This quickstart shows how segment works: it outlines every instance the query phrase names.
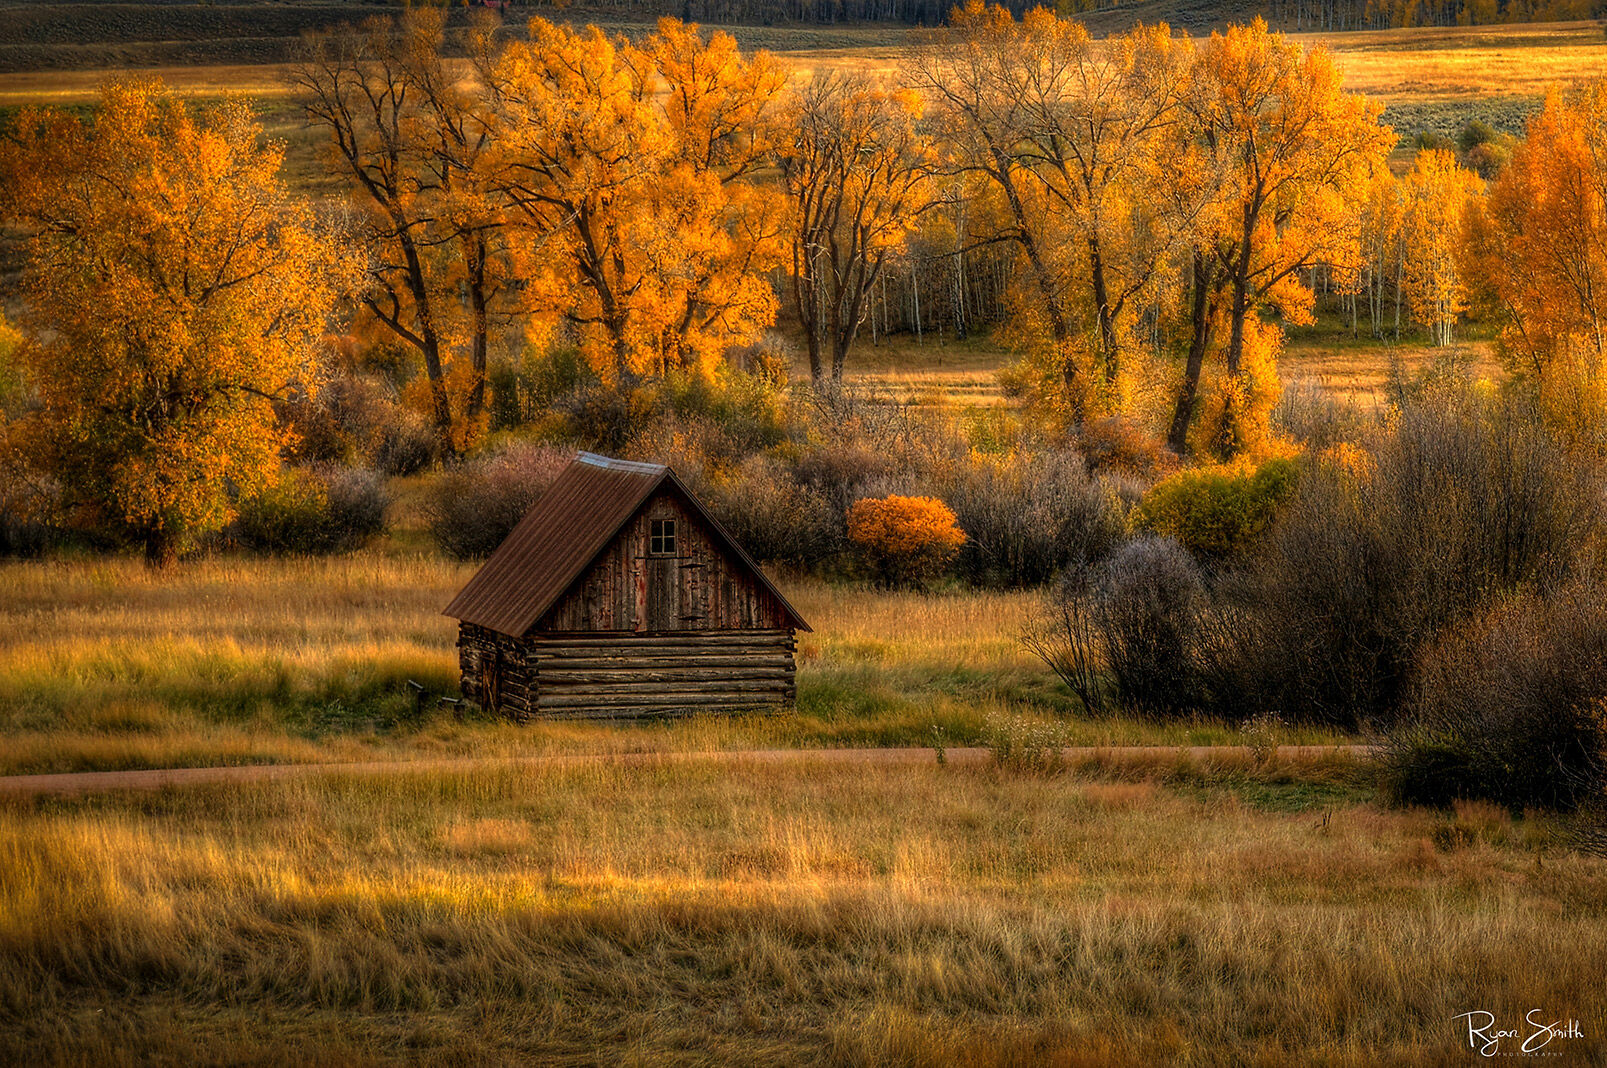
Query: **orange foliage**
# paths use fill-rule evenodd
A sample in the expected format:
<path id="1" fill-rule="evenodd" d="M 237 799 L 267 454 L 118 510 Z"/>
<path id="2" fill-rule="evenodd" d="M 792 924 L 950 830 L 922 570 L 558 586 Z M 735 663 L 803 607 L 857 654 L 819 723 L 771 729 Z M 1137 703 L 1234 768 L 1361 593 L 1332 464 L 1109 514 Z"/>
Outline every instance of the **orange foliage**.
<path id="1" fill-rule="evenodd" d="M 847 515 L 849 537 L 864 553 L 868 561 L 881 579 L 892 584 L 922 584 L 940 575 L 952 561 L 965 541 L 965 534 L 957 526 L 955 512 L 940 500 L 929 497 L 908 497 L 892 495 L 885 498 L 868 498 L 857 501 L 849 509 Z"/>
<path id="2" fill-rule="evenodd" d="M 1507 320 L 1501 343 L 1515 373 L 1542 380 L 1559 360 L 1571 370 L 1601 374 L 1607 354 L 1607 80 L 1598 80 L 1567 95 L 1551 92 L 1541 113 L 1530 121 L 1527 140 L 1515 147 L 1510 164 L 1490 187 L 1487 211 L 1472 225 L 1471 245 L 1482 275 L 1490 281 L 1492 299 Z"/>
<path id="3" fill-rule="evenodd" d="M 785 72 L 766 52 L 744 58 L 729 35 L 717 31 L 705 43 L 695 28 L 667 18 L 641 45 L 537 18 L 530 21 L 528 41 L 514 42 L 480 71 L 495 105 L 495 182 L 507 198 L 528 311 L 538 325 L 567 324 L 594 370 L 607 381 L 623 385 L 678 369 L 708 372 L 729 346 L 750 341 L 775 319 L 776 299 L 764 273 L 780 263 L 783 223 L 777 191 L 749 180 L 767 154 L 768 114 L 785 81 Z"/>
<path id="4" fill-rule="evenodd" d="M 278 176 L 283 146 L 266 142 L 248 107 L 237 100 L 197 112 L 153 82 L 119 82 L 106 87 L 93 125 L 58 110 L 24 111 L 0 154 L 6 213 L 32 226 L 24 286 L 28 298 L 29 370 L 42 402 L 36 459 L 49 466 L 95 521 L 144 541 L 152 560 L 167 560 L 197 534 L 220 528 L 233 516 L 231 490 L 248 494 L 272 480 L 286 434 L 276 423 L 272 400 L 292 388 L 316 385 L 318 348 L 336 293 L 353 275 L 305 203 L 289 197 Z"/>

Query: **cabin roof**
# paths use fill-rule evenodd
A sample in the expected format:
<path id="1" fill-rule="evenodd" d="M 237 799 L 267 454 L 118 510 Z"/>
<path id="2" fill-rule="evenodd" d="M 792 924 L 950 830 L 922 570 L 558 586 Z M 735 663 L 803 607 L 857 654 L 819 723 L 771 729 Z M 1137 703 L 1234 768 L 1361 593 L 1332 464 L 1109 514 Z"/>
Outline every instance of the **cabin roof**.
<path id="1" fill-rule="evenodd" d="M 580 452 L 444 610 L 445 615 L 515 637 L 525 635 L 591 567 L 618 534 L 659 491 L 668 485 L 680 494 L 714 537 L 777 601 L 794 628 L 807 631 L 811 629 L 750 556 L 684 485 L 669 467 Z"/>

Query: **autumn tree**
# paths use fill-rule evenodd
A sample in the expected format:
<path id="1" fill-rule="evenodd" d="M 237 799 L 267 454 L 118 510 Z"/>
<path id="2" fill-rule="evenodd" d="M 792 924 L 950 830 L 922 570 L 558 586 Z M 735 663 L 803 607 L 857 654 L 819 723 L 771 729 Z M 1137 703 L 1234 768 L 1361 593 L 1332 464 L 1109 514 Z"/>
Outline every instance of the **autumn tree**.
<path id="1" fill-rule="evenodd" d="M 308 39 L 304 60 L 293 69 L 292 81 L 312 127 L 327 132 L 330 169 L 350 186 L 363 223 L 360 231 L 368 257 L 368 281 L 360 300 L 373 322 L 420 357 L 429 389 L 429 410 L 442 451 L 449 455 L 461 452 L 480 428 L 485 409 L 487 368 L 493 324 L 510 292 L 498 205 L 485 188 L 485 160 L 490 144 L 488 107 L 483 94 L 465 83 L 442 59 L 446 12 L 429 6 L 409 9 L 398 22 L 383 17 Z M 480 25 L 469 40 L 482 53 L 490 48 L 490 25 Z"/>
<path id="2" fill-rule="evenodd" d="M 1437 345 L 1452 345 L 1456 320 L 1470 307 L 1463 265 L 1464 233 L 1470 212 L 1483 193 L 1483 182 L 1476 174 L 1461 167 L 1452 153 L 1443 149 L 1419 152 L 1413 167 L 1401 184 L 1402 289 L 1415 319 L 1429 330 Z"/>
<path id="3" fill-rule="evenodd" d="M 1376 338 L 1383 338 L 1387 298 L 1394 293 L 1394 330 L 1398 340 L 1400 324 L 1401 284 L 1400 273 L 1403 259 L 1400 248 L 1402 226 L 1399 183 L 1387 167 L 1377 170 L 1367 186 L 1358 213 L 1358 236 L 1359 286 L 1367 301 L 1372 335 Z"/>
<path id="4" fill-rule="evenodd" d="M 655 34 L 639 44 L 534 18 L 526 40 L 514 42 L 479 69 L 496 108 L 496 186 L 504 198 L 524 283 L 524 305 L 535 321 L 560 322 L 575 334 L 582 352 L 600 376 L 620 388 L 681 368 L 708 370 L 730 346 L 750 339 L 773 321 L 777 301 L 764 273 L 781 263 L 783 220 L 777 191 L 752 179 L 770 154 L 765 132 L 786 75 L 766 52 L 744 57 L 728 34 L 715 33 L 705 42 L 696 27 L 662 19 Z"/>
<path id="5" fill-rule="evenodd" d="M 1082 25 L 1037 8 L 1017 23 L 1005 8 L 971 0 L 909 60 L 908 79 L 930 99 L 931 123 L 952 172 L 982 177 L 999 203 L 996 227 L 976 240 L 1013 242 L 1023 254 L 1035 307 L 1051 343 L 1061 350 L 1064 385 L 1075 406 L 1086 407 L 1086 396 L 1116 382 L 1129 314 L 1150 295 L 1202 203 L 1194 171 L 1179 165 L 1182 111 L 1193 48 L 1162 25 L 1134 30 L 1096 44 Z M 1084 364 L 1089 351 L 1099 383 L 1085 382 Z"/>
<path id="6" fill-rule="evenodd" d="M 846 359 L 864 320 L 868 300 L 889 259 L 899 249 L 926 203 L 923 191 L 925 154 L 915 127 L 920 105 L 914 94 L 889 89 L 868 75 L 827 72 L 818 75 L 790 95 L 781 118 L 775 149 L 790 212 L 792 297 L 808 348 L 812 380 L 840 382 Z"/>
<path id="7" fill-rule="evenodd" d="M 1289 322 L 1311 322 L 1313 295 L 1301 275 L 1309 266 L 1330 257 L 1351 232 L 1346 222 L 1393 143 L 1393 134 L 1377 122 L 1381 106 L 1342 90 L 1340 76 L 1326 49 L 1305 50 L 1257 21 L 1216 33 L 1200 47 L 1184 109 L 1199 151 L 1196 164 L 1218 181 L 1219 194 L 1198 221 L 1192 268 L 1191 343 L 1168 442 L 1175 450 L 1185 448 L 1204 357 L 1220 319 L 1227 337 L 1220 339 L 1226 368 L 1214 401 L 1225 424 L 1219 438 L 1229 452 L 1243 435 L 1258 436 L 1255 429 L 1228 426 L 1241 418 L 1265 419 L 1269 386 L 1275 399 L 1273 354 L 1281 342 L 1275 330 L 1259 322 L 1259 309 L 1273 304 Z"/>
<path id="8" fill-rule="evenodd" d="M 1514 374 L 1539 382 L 1553 374 L 1596 377 L 1606 370 L 1607 346 L 1607 80 L 1598 80 L 1567 94 L 1553 92 L 1529 125 L 1527 139 L 1514 149 L 1511 164 L 1490 186 L 1487 208 L 1476 215 L 1472 228 L 1472 251 L 1490 303 L 1504 321 L 1500 344 Z"/>
<path id="9" fill-rule="evenodd" d="M 273 481 L 286 431 L 276 423 L 273 400 L 317 380 L 317 349 L 337 290 L 344 284 L 336 243 L 304 203 L 288 195 L 279 177 L 283 146 L 266 141 L 248 106 L 238 101 L 195 110 L 154 82 L 120 82 L 106 86 L 90 122 L 58 110 L 25 110 L 0 152 L 5 214 L 31 230 L 24 281 L 29 376 L 39 396 L 38 459 L 52 469 L 85 520 L 143 542 L 148 559 L 161 564 L 232 518 L 235 495 L 250 493 Z"/>

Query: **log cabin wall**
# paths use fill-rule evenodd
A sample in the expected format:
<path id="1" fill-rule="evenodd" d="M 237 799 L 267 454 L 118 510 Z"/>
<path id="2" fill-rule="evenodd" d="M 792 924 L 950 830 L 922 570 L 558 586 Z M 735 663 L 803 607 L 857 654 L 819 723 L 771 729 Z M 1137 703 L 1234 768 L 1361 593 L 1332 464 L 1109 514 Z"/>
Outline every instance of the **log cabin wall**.
<path id="1" fill-rule="evenodd" d="M 473 624 L 461 623 L 458 644 L 460 664 L 460 684 L 463 696 L 487 710 L 522 722 L 535 712 L 534 666 L 529 660 L 530 643 Z"/>
<path id="2" fill-rule="evenodd" d="M 782 606 L 717 544 L 698 515 L 675 493 L 666 489 L 653 497 L 621 531 L 581 580 L 536 625 L 537 632 L 625 631 L 639 633 L 720 630 L 785 630 L 789 622 Z M 677 533 L 676 553 L 655 555 L 649 550 L 653 522 L 674 519 Z"/>
<path id="3" fill-rule="evenodd" d="M 545 718 L 613 718 L 719 711 L 778 709 L 795 700 L 794 637 L 789 629 L 644 635 L 595 632 L 545 633 L 530 637 L 528 660 L 536 686 L 533 710 Z"/>

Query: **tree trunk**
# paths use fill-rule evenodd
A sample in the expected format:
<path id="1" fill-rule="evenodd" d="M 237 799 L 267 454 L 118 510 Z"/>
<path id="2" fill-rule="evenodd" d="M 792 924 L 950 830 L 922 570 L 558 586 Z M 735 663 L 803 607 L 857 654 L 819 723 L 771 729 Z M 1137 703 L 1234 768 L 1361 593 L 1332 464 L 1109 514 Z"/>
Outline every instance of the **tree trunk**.
<path id="1" fill-rule="evenodd" d="M 1096 306 L 1101 348 L 1101 361 L 1107 383 L 1114 384 L 1118 375 L 1115 318 L 1110 303 L 1100 247 L 1097 237 L 1090 235 L 1088 239 L 1093 292 Z"/>
<path id="2" fill-rule="evenodd" d="M 486 275 L 487 243 L 483 234 L 477 233 L 467 239 L 467 284 L 471 307 L 472 329 L 472 367 L 473 379 L 467 403 L 466 416 L 472 421 L 484 410 L 488 364 L 488 341 L 489 323 Z"/>
<path id="3" fill-rule="evenodd" d="M 1192 334 L 1185 369 L 1167 441 L 1169 449 L 1181 456 L 1185 451 L 1188 431 L 1192 420 L 1204 357 L 1212 335 L 1215 317 L 1212 313 L 1210 293 L 1214 283 L 1213 272 L 1207 268 L 1204 255 L 1196 251 L 1193 268 L 1194 279 L 1191 306 Z"/>
<path id="4" fill-rule="evenodd" d="M 177 559 L 177 542 L 165 528 L 157 528 L 146 531 L 144 538 L 144 554 L 147 565 L 153 569 L 164 570 L 173 566 Z"/>

